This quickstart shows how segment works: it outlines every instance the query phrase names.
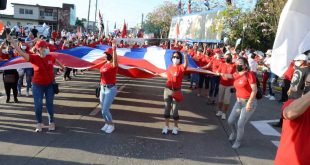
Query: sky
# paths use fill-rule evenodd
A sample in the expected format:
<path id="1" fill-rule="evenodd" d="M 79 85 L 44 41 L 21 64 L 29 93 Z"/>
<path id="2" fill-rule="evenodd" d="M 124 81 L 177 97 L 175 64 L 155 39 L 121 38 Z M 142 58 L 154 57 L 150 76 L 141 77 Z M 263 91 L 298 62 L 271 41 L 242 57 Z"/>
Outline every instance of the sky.
<path id="1" fill-rule="evenodd" d="M 141 16 L 143 12 L 145 17 L 147 13 L 152 12 L 155 8 L 164 3 L 165 0 L 98 0 L 98 9 L 103 15 L 104 23 L 109 22 L 109 28 L 112 30 L 116 21 L 117 28 L 122 28 L 124 20 L 125 19 L 128 24 L 128 27 L 132 27 L 136 25 L 141 22 Z M 46 6 L 61 7 L 63 3 L 75 4 L 76 8 L 76 16 L 80 18 L 87 18 L 88 14 L 88 10 L 89 0 L 22 0 L 24 1 L 18 0 L 7 0 L 7 9 L 0 11 L 1 14 L 13 14 L 13 8 L 11 3 L 19 3 L 36 5 L 37 4 Z M 91 0 L 90 18 L 91 22 L 95 20 L 95 8 L 96 0 Z M 169 0 L 176 3 L 177 3 L 177 0 Z M 98 20 L 98 14 L 97 17 Z"/>

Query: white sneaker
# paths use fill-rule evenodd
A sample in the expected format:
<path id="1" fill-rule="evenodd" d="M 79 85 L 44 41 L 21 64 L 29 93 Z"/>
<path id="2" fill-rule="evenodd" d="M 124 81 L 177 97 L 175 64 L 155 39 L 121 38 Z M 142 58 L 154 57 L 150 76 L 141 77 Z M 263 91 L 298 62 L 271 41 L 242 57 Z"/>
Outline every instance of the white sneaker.
<path id="1" fill-rule="evenodd" d="M 235 140 L 236 136 L 236 134 L 235 133 L 231 133 L 229 137 L 229 141 L 231 141 Z"/>
<path id="2" fill-rule="evenodd" d="M 107 124 L 106 124 L 101 128 L 102 129 L 100 130 L 105 132 L 107 129 L 109 125 Z"/>
<path id="3" fill-rule="evenodd" d="M 29 96 L 29 92 L 26 92 L 26 96 L 28 97 Z"/>
<path id="4" fill-rule="evenodd" d="M 276 100 L 274 96 L 270 96 L 269 99 L 271 101 L 272 101 Z"/>
<path id="5" fill-rule="evenodd" d="M 172 131 L 173 136 L 174 135 L 177 135 L 178 134 L 178 130 L 180 130 L 176 127 L 174 127 Z"/>
<path id="6" fill-rule="evenodd" d="M 41 123 L 37 123 L 36 126 L 35 132 L 42 132 L 42 130 L 43 124 Z"/>
<path id="7" fill-rule="evenodd" d="M 114 125 L 108 125 L 106 131 L 105 132 L 109 134 L 113 132 L 115 129 Z"/>
<path id="8" fill-rule="evenodd" d="M 216 116 L 220 117 L 220 115 L 221 117 L 223 113 L 221 112 L 223 111 L 217 111 Z"/>
<path id="9" fill-rule="evenodd" d="M 162 131 L 162 134 L 166 134 L 164 135 L 168 134 L 169 128 L 166 126 L 165 126 Z"/>
<path id="10" fill-rule="evenodd" d="M 264 96 L 267 98 L 270 98 L 272 96 L 269 94 Z"/>
<path id="11" fill-rule="evenodd" d="M 239 141 L 235 141 L 233 145 L 232 146 L 233 149 L 238 149 L 240 147 L 241 143 Z"/>
<path id="12" fill-rule="evenodd" d="M 222 120 L 226 120 L 226 114 L 224 113 L 222 113 L 221 118 Z"/>
<path id="13" fill-rule="evenodd" d="M 48 130 L 51 131 L 55 131 L 55 123 L 49 123 L 49 125 Z"/>

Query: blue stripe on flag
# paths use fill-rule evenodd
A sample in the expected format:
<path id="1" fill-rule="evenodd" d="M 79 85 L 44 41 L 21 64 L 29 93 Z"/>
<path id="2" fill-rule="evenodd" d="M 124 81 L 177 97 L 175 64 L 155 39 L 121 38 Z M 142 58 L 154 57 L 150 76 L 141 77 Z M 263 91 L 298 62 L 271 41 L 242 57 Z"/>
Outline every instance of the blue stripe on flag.
<path id="1" fill-rule="evenodd" d="M 81 58 L 86 55 L 91 51 L 95 49 L 90 47 L 84 46 L 80 46 L 82 47 L 70 48 L 72 49 L 59 50 L 55 51 L 57 52 L 66 54 L 73 55 L 73 56 Z"/>

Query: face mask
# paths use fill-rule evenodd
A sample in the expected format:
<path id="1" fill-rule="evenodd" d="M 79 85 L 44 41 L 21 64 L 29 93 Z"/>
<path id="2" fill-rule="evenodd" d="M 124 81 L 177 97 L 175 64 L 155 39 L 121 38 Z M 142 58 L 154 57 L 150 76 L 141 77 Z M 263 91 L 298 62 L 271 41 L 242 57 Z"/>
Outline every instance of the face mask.
<path id="1" fill-rule="evenodd" d="M 49 54 L 50 50 L 49 49 L 45 49 L 45 50 L 44 54 L 47 55 Z"/>
<path id="2" fill-rule="evenodd" d="M 8 54 L 7 53 L 6 49 L 2 49 L 2 53 L 4 54 Z"/>
<path id="3" fill-rule="evenodd" d="M 300 67 L 302 63 L 301 61 L 296 61 L 295 64 L 295 66 Z"/>
<path id="4" fill-rule="evenodd" d="M 59 45 L 60 41 L 56 41 L 56 44 Z"/>
<path id="5" fill-rule="evenodd" d="M 29 42 L 29 46 L 32 47 L 33 45 L 32 41 L 30 44 Z"/>
<path id="6" fill-rule="evenodd" d="M 54 41 L 52 41 L 48 42 L 52 45 L 54 45 Z"/>
<path id="7" fill-rule="evenodd" d="M 226 63 L 231 63 L 232 62 L 232 58 L 226 58 Z"/>
<path id="8" fill-rule="evenodd" d="M 180 63 L 180 59 L 174 58 L 172 60 L 173 64 L 175 64 L 175 65 Z"/>
<path id="9" fill-rule="evenodd" d="M 65 44 L 66 47 L 69 47 L 69 44 Z"/>
<path id="10" fill-rule="evenodd" d="M 23 45 L 21 47 L 22 50 L 26 50 L 27 47 Z"/>
<path id="11" fill-rule="evenodd" d="M 310 90 L 310 86 L 305 86 L 303 91 L 303 95 L 307 94 Z"/>
<path id="12" fill-rule="evenodd" d="M 237 65 L 236 68 L 238 72 L 240 72 L 244 70 L 243 65 Z"/>

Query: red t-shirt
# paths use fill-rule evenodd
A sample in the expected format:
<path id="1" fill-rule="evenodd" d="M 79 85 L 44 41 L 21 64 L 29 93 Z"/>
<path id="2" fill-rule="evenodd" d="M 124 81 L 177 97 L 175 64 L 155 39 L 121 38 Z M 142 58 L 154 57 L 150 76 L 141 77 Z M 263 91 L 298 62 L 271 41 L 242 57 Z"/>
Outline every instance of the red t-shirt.
<path id="1" fill-rule="evenodd" d="M 212 69 L 212 72 L 217 72 L 221 64 L 224 62 L 223 59 L 212 58 L 214 59 L 210 62 L 213 62 L 211 63 L 212 67 L 211 65 Z"/>
<path id="2" fill-rule="evenodd" d="M 309 165 L 310 163 L 310 107 L 308 107 L 308 108 L 302 115 L 297 118 L 293 120 L 289 120 L 285 119 L 283 121 L 282 131 L 280 143 L 278 149 L 275 160 L 275 165 Z M 282 110 L 283 110 L 293 102 L 295 100 L 289 100 L 283 105 Z"/>
<path id="3" fill-rule="evenodd" d="M 175 89 L 181 88 L 183 77 L 185 70 L 184 65 L 182 64 L 181 64 L 174 66 L 175 65 L 170 65 L 168 69 L 167 70 L 167 79 L 168 77 L 166 84 L 167 87 L 171 88 L 173 87 Z"/>
<path id="4" fill-rule="evenodd" d="M 118 69 L 117 65 L 115 68 L 112 63 L 113 62 L 107 62 L 100 68 L 101 78 L 101 84 L 115 84 L 116 82 L 116 76 Z"/>
<path id="5" fill-rule="evenodd" d="M 55 30 L 53 33 L 52 31 L 52 38 L 55 39 L 56 39 L 58 34 Z"/>
<path id="6" fill-rule="evenodd" d="M 139 48 L 139 45 L 133 45 L 132 48 Z"/>
<path id="7" fill-rule="evenodd" d="M 232 74 L 236 72 L 236 66 L 234 64 L 226 63 L 222 63 L 219 68 L 218 71 L 219 73 L 228 74 Z M 234 82 L 234 80 L 233 79 L 229 79 L 225 77 L 221 76 L 220 79 L 220 84 L 224 86 L 233 86 Z"/>
<path id="8" fill-rule="evenodd" d="M 52 45 L 53 44 L 48 44 L 48 49 L 49 47 L 50 52 L 54 52 L 58 49 L 57 48 L 54 44 Z"/>
<path id="9" fill-rule="evenodd" d="M 256 82 L 256 77 L 254 73 L 255 72 L 249 72 L 249 71 L 241 75 L 238 74 L 240 73 L 235 73 L 233 74 L 234 82 L 234 86 L 236 89 L 236 95 L 238 98 L 247 99 L 250 97 L 252 90 L 250 84 L 255 84 Z"/>
<path id="10" fill-rule="evenodd" d="M 55 57 L 51 55 L 47 55 L 46 57 L 42 58 L 38 55 L 34 54 L 30 54 L 29 57 L 29 61 L 32 65 L 34 70 L 34 74 L 32 80 L 32 82 L 40 85 L 47 85 L 53 82 L 54 78 L 54 72 L 53 67 L 55 63 Z"/>
<path id="11" fill-rule="evenodd" d="M 291 81 L 295 70 L 294 67 L 294 62 L 292 62 L 284 74 L 284 78 Z"/>

